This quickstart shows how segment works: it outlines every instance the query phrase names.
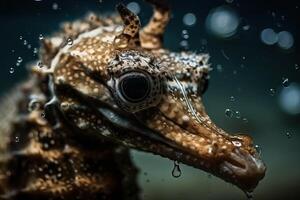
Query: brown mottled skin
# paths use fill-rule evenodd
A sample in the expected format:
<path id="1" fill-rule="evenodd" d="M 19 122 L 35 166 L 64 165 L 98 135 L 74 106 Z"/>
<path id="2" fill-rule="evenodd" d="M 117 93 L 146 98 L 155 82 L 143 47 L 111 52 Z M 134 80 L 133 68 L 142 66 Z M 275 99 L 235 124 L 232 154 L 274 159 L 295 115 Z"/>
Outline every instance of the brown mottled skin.
<path id="1" fill-rule="evenodd" d="M 154 6 L 154 14 L 148 25 L 141 29 L 138 17 L 121 4 L 116 7 L 121 17 L 113 16 L 101 18 L 91 14 L 87 19 L 64 24 L 62 31 L 43 41 L 41 52 L 42 67 L 32 66 L 30 80 L 18 87 L 15 91 L 1 106 L 1 111 L 7 116 L 0 121 L 2 135 L 0 165 L 0 199 L 22 200 L 29 199 L 139 199 L 139 191 L 136 181 L 137 171 L 130 159 L 129 148 L 132 148 L 156 154 L 199 168 L 235 185 L 245 191 L 252 191 L 264 176 L 266 168 L 253 146 L 252 139 L 245 135 L 230 135 L 215 125 L 206 114 L 201 98 L 206 88 L 210 69 L 207 54 L 197 54 L 189 52 L 174 53 L 163 48 L 163 34 L 170 17 L 169 7 L 163 1 L 149 0 Z"/>

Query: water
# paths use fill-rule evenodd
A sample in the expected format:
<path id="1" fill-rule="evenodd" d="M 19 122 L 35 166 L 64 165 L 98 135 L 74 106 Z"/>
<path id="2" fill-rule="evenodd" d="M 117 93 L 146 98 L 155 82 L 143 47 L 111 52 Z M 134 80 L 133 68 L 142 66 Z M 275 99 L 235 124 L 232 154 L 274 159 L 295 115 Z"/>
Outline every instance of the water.
<path id="1" fill-rule="evenodd" d="M 300 195 L 297 189 L 299 184 L 300 146 L 299 134 L 300 130 L 299 119 L 300 110 L 299 37 L 300 33 L 298 24 L 300 5 L 295 1 L 288 0 L 283 2 L 254 0 L 250 1 L 227 0 L 219 1 L 205 1 L 187 0 L 183 2 L 171 1 L 172 15 L 164 40 L 164 46 L 172 50 L 178 51 L 180 46 L 185 50 L 198 53 L 209 52 L 211 68 L 208 90 L 202 98 L 206 110 L 210 117 L 218 126 L 232 134 L 248 134 L 254 139 L 254 147 L 261 155 L 268 168 L 267 175 L 254 192 L 254 199 L 300 199 Z M 21 81 L 27 78 L 27 71 L 28 63 L 32 62 L 35 67 L 42 68 L 46 65 L 38 57 L 40 43 L 58 29 L 62 22 L 80 18 L 90 11 L 94 11 L 98 13 L 108 13 L 115 9 L 115 4 L 119 1 L 78 1 L 53 1 L 37 0 L 28 2 L 22 1 L 4 0 L 0 7 L 1 21 L 4 28 L 0 33 L 1 39 L 1 66 L 4 73 L 0 73 L 0 99 Z M 172 199 L 180 200 L 215 199 L 229 200 L 234 199 L 245 199 L 245 195 L 238 189 L 213 176 L 209 180 L 203 171 L 176 163 L 170 167 L 170 160 L 139 151 L 133 154 L 134 163 L 140 171 L 147 171 L 148 175 L 139 174 L 138 178 L 140 183 L 141 195 L 145 200 L 159 199 L 163 200 Z M 146 24 L 151 13 L 151 7 L 139 0 L 131 0 L 125 2 L 128 8 L 140 16 L 142 25 Z M 65 38 L 64 44 L 73 45 L 75 38 Z M 25 109 L 36 110 L 37 104 L 23 105 Z M 23 143 L 20 137 L 13 138 L 13 142 Z M 184 167 L 184 176 L 180 173 Z M 62 178 L 66 175 L 61 172 Z"/>

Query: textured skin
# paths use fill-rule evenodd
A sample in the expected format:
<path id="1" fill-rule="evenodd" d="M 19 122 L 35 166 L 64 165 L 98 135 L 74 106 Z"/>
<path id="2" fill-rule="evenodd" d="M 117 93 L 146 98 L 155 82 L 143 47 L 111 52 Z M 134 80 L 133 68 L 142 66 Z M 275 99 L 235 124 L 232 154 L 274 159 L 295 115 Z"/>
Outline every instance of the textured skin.
<path id="1" fill-rule="evenodd" d="M 169 7 L 162 1 L 150 0 L 154 7 L 154 15 L 147 25 L 141 29 L 138 17 L 121 4 L 116 7 L 121 17 L 113 16 L 101 19 L 92 14 L 83 20 L 64 24 L 62 31 L 43 41 L 41 52 L 42 69 L 33 65 L 30 79 L 19 88 L 22 98 L 14 98 L 17 109 L 11 111 L 18 114 L 16 120 L 7 119 L 7 124 L 10 120 L 11 127 L 0 126 L 8 142 L 2 142 L 1 146 L 3 153 L 0 162 L 0 191 L 3 199 L 138 199 L 138 188 L 136 184 L 136 169 L 130 160 L 128 148 L 133 148 L 170 158 L 206 171 L 234 184 L 245 191 L 252 191 L 263 177 L 266 169 L 254 147 L 250 136 L 240 135 L 230 135 L 215 125 L 207 115 L 200 97 L 206 90 L 209 70 L 208 55 L 188 52 L 173 53 L 163 48 L 163 34 L 170 17 Z M 122 95 L 121 83 L 125 76 L 131 77 L 133 74 L 142 74 L 150 86 L 147 96 L 138 102 L 127 101 Z"/>

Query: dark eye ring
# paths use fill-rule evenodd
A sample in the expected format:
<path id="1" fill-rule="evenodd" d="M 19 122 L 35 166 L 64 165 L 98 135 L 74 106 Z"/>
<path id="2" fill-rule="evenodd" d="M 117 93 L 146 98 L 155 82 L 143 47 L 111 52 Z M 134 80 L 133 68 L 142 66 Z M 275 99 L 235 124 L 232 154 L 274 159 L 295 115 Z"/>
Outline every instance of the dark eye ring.
<path id="1" fill-rule="evenodd" d="M 152 86 L 152 82 L 150 77 L 144 73 L 140 72 L 129 72 L 125 74 L 124 74 L 119 78 L 117 87 L 119 95 L 122 98 L 126 101 L 130 103 L 138 103 L 143 101 L 148 98 Z"/>

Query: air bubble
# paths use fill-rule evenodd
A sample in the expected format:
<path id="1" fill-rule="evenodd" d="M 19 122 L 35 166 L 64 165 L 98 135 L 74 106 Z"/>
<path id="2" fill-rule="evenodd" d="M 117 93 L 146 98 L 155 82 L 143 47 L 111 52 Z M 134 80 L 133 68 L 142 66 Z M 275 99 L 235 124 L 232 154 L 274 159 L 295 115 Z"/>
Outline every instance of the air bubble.
<path id="1" fill-rule="evenodd" d="M 19 39 L 22 40 L 23 40 L 23 36 L 19 36 Z"/>
<path id="2" fill-rule="evenodd" d="M 249 30 L 251 26 L 250 25 L 246 25 L 241 28 L 245 31 L 248 31 Z"/>
<path id="3" fill-rule="evenodd" d="M 234 0 L 226 0 L 227 3 L 233 3 Z"/>
<path id="4" fill-rule="evenodd" d="M 240 119 L 241 117 L 241 115 L 239 111 L 235 111 L 235 115 L 237 119 Z"/>
<path id="5" fill-rule="evenodd" d="M 283 111 L 284 111 L 289 114 L 299 114 L 300 112 L 300 87 L 298 84 L 294 83 L 293 83 L 288 87 L 284 87 L 280 93 L 279 98 L 279 103 Z"/>
<path id="6" fill-rule="evenodd" d="M 278 40 L 278 36 L 273 29 L 269 28 L 265 28 L 267 29 L 264 29 L 261 33 L 260 37 L 262 42 L 267 45 L 274 45 Z"/>
<path id="7" fill-rule="evenodd" d="M 282 84 L 284 87 L 288 87 L 290 83 L 289 84 L 289 79 L 287 78 L 283 78 Z"/>
<path id="8" fill-rule="evenodd" d="M 286 132 L 285 134 L 289 140 L 292 136 L 292 134 L 290 132 Z"/>
<path id="9" fill-rule="evenodd" d="M 235 10 L 230 7 L 226 6 L 222 6 L 221 7 L 217 7 L 217 8 L 212 10 L 207 17 L 205 22 L 207 30 L 212 34 L 217 37 L 222 38 L 228 38 L 234 35 L 237 31 L 237 29 L 239 25 L 239 20 L 240 22 L 238 15 Z"/>
<path id="10" fill-rule="evenodd" d="M 293 36 L 290 32 L 284 31 L 282 31 L 278 33 L 278 46 L 283 49 L 286 50 L 290 49 L 294 44 L 294 40 Z"/>
<path id="11" fill-rule="evenodd" d="M 53 3 L 52 5 L 52 9 L 55 10 L 59 9 L 58 8 L 58 4 L 57 3 Z"/>
<path id="12" fill-rule="evenodd" d="M 34 48 L 33 51 L 34 54 L 37 54 L 38 53 L 38 49 L 36 48 Z"/>
<path id="13" fill-rule="evenodd" d="M 43 40 L 44 38 L 44 37 L 41 33 L 39 36 L 39 40 Z"/>
<path id="14" fill-rule="evenodd" d="M 217 64 L 217 71 L 219 72 L 223 72 L 223 66 L 221 64 Z"/>
<path id="15" fill-rule="evenodd" d="M 182 30 L 182 35 L 183 39 L 188 39 L 189 37 L 189 35 L 187 30 Z"/>
<path id="16" fill-rule="evenodd" d="M 196 23 L 197 19 L 195 15 L 195 14 L 192 13 L 188 13 L 184 15 L 183 18 L 183 23 L 188 26 L 192 26 Z"/>
<path id="17" fill-rule="evenodd" d="M 235 101 L 235 97 L 233 96 L 231 96 L 230 99 L 231 102 L 234 102 Z"/>
<path id="18" fill-rule="evenodd" d="M 229 109 L 226 109 L 225 111 L 225 115 L 230 118 L 233 117 L 233 111 Z"/>
<path id="19" fill-rule="evenodd" d="M 139 14 L 140 12 L 140 5 L 136 2 L 131 2 L 127 4 L 127 8 L 131 11 L 136 14 Z"/>
<path id="20" fill-rule="evenodd" d="M 277 91 L 273 88 L 269 89 L 269 92 L 271 96 L 274 96 L 276 92 Z"/>
<path id="21" fill-rule="evenodd" d="M 259 145 L 255 145 L 254 147 L 259 155 L 261 155 L 261 147 Z"/>
<path id="22" fill-rule="evenodd" d="M 67 44 L 70 45 L 74 44 L 73 43 L 73 39 L 72 38 L 68 38 L 67 40 Z"/>
<path id="23" fill-rule="evenodd" d="M 24 40 L 23 44 L 26 45 L 28 44 L 27 40 Z"/>
<path id="24" fill-rule="evenodd" d="M 14 73 L 14 68 L 10 68 L 9 73 L 12 74 Z"/>
<path id="25" fill-rule="evenodd" d="M 15 138 L 15 142 L 18 143 L 20 142 L 20 139 L 17 135 Z"/>
<path id="26" fill-rule="evenodd" d="M 178 161 L 174 161 L 174 166 L 172 172 L 172 176 L 175 178 L 177 178 L 181 176 L 181 171 Z"/>
<path id="27" fill-rule="evenodd" d="M 18 57 L 17 60 L 18 63 L 21 63 L 23 61 L 22 57 Z"/>
<path id="28" fill-rule="evenodd" d="M 182 50 L 188 50 L 189 48 L 189 44 L 187 40 L 183 40 L 180 42 L 180 46 Z"/>
<path id="29" fill-rule="evenodd" d="M 299 70 L 300 68 L 300 66 L 297 64 L 295 64 L 295 70 Z"/>

